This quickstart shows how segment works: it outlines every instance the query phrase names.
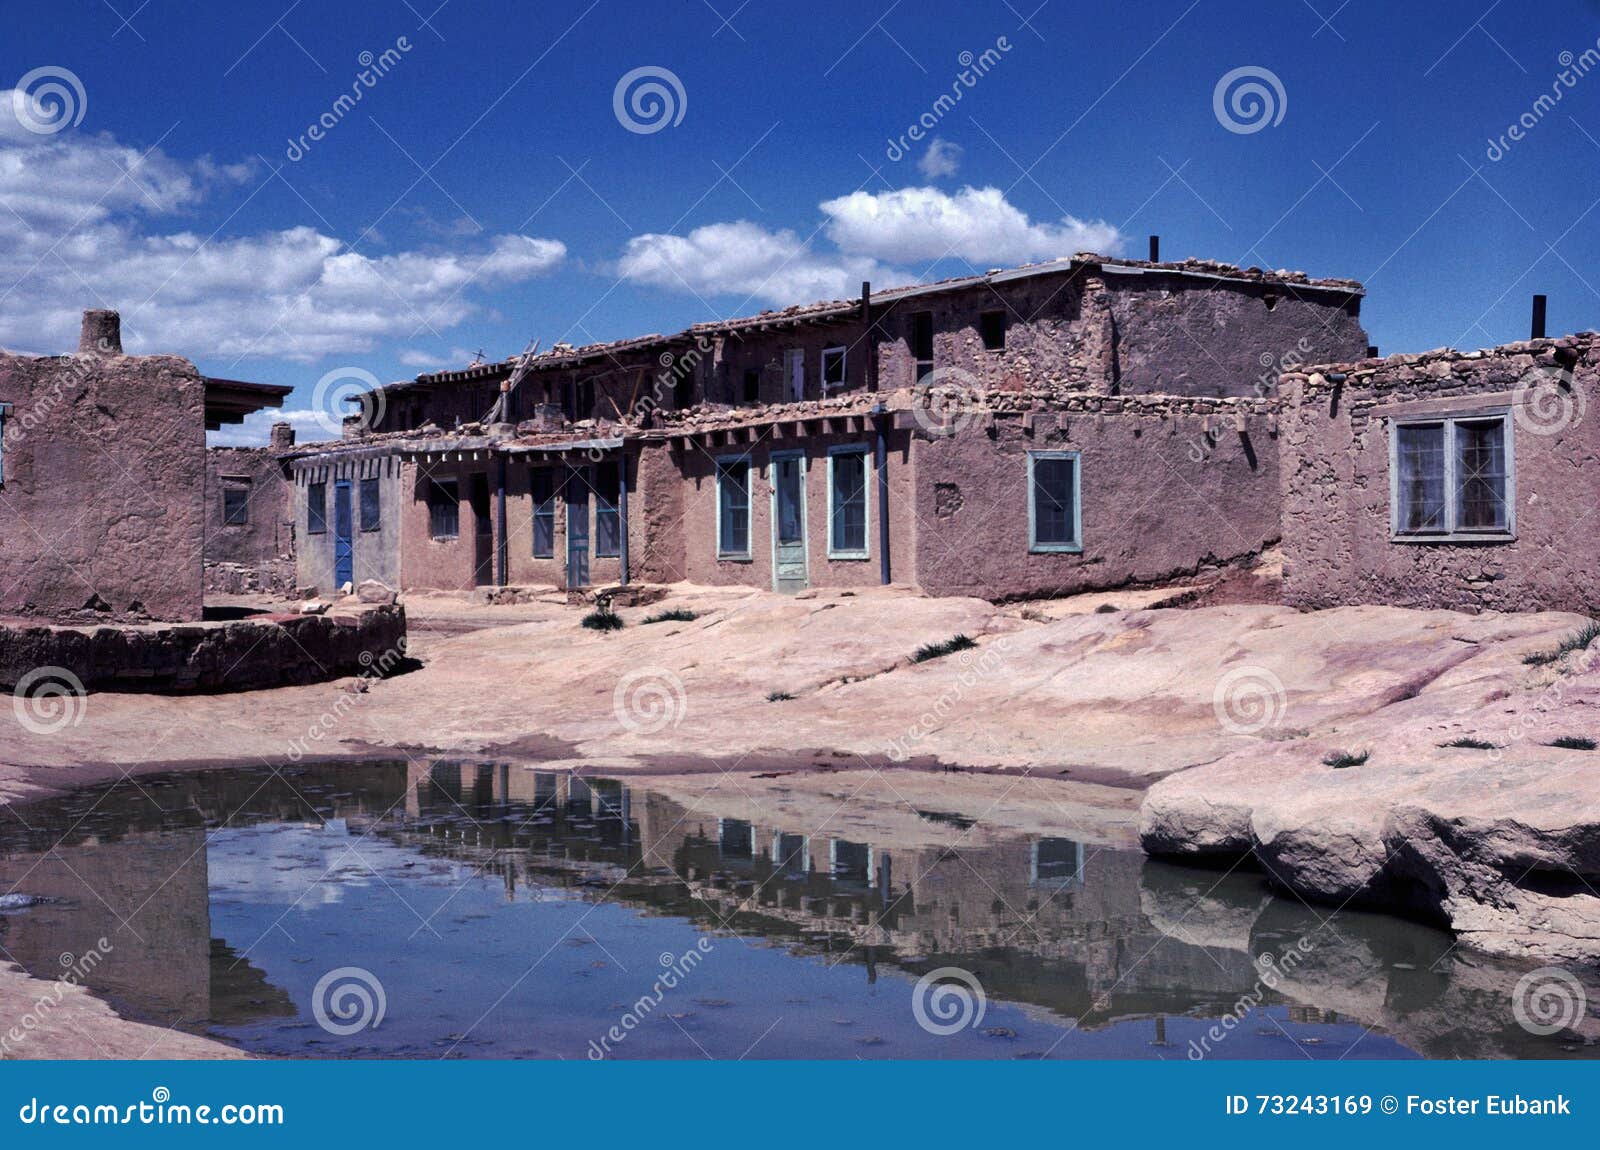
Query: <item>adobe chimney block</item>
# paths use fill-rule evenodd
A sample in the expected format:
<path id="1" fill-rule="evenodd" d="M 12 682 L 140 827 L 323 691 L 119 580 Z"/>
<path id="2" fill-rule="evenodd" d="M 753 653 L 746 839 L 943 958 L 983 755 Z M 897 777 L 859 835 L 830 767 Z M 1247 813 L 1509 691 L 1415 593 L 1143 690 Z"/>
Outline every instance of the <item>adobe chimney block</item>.
<path id="1" fill-rule="evenodd" d="M 120 313 L 114 310 L 91 309 L 83 312 L 80 334 L 79 353 L 122 355 L 120 329 Z"/>
<path id="2" fill-rule="evenodd" d="M 270 433 L 270 448 L 275 451 L 284 451 L 293 448 L 296 442 L 296 432 L 292 425 L 286 422 L 279 422 L 272 425 Z"/>

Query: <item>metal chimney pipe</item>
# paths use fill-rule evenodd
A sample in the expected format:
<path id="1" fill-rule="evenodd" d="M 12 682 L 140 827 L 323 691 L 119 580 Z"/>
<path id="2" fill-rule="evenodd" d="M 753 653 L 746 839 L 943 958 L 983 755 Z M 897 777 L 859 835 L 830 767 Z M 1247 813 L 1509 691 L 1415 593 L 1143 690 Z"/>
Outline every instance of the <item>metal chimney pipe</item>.
<path id="1" fill-rule="evenodd" d="M 1537 293 L 1533 298 L 1532 311 L 1531 334 L 1530 339 L 1542 339 L 1546 337 L 1547 296 Z"/>
<path id="2" fill-rule="evenodd" d="M 1149 262 L 1160 262 L 1160 235 L 1149 235 Z"/>

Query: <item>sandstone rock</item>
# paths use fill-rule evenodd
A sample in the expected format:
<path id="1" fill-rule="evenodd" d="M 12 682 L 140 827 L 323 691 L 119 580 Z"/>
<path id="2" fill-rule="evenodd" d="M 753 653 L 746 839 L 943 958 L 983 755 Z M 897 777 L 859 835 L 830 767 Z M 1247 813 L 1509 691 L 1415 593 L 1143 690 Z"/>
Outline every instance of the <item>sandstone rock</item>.
<path id="1" fill-rule="evenodd" d="M 391 604 L 396 601 L 397 592 L 380 581 L 368 579 L 361 582 L 356 589 L 356 595 L 360 602 L 370 604 Z"/>

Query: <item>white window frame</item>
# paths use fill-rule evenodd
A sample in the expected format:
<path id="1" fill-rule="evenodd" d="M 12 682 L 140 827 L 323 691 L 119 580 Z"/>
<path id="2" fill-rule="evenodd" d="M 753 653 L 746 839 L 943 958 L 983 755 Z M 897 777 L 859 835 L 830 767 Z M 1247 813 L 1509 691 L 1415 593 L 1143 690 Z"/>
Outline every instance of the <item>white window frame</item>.
<path id="1" fill-rule="evenodd" d="M 1390 503 L 1390 542 L 1402 544 L 1475 543 L 1485 542 L 1504 543 L 1516 540 L 1516 514 L 1514 423 L 1509 408 L 1497 407 L 1473 411 L 1456 411 L 1449 414 L 1409 416 L 1389 419 L 1388 439 Z M 1505 493 L 1506 527 L 1502 530 L 1457 530 L 1457 462 L 1456 427 L 1458 423 L 1494 423 L 1502 423 L 1506 472 Z M 1400 428 L 1442 425 L 1444 429 L 1444 473 L 1445 529 L 1437 532 L 1403 532 L 1399 529 L 1401 508 L 1399 481 L 1398 441 Z"/>
<path id="2" fill-rule="evenodd" d="M 827 449 L 827 557 L 831 560 L 858 561 L 871 559 L 872 491 L 874 484 L 871 445 L 864 443 L 834 445 Z M 834 545 L 834 461 L 837 456 L 857 453 L 863 457 L 864 547 L 859 550 L 837 550 Z"/>
<path id="3" fill-rule="evenodd" d="M 723 562 L 733 562 L 748 563 L 753 562 L 753 512 L 755 504 L 753 486 L 753 479 L 756 470 L 748 453 L 722 455 L 715 457 L 713 514 L 715 518 L 716 560 Z M 722 533 L 722 521 L 721 508 L 724 465 L 741 463 L 745 466 L 746 480 L 747 517 L 746 548 L 743 552 L 732 552 L 725 549 Z"/>
<path id="4" fill-rule="evenodd" d="M 1082 507 L 1083 477 L 1081 455 L 1079 451 L 1029 451 L 1027 473 L 1028 538 L 1030 554 L 1076 554 L 1083 552 Z M 1040 459 L 1049 460 L 1069 459 L 1074 463 L 1073 504 L 1072 508 L 1074 541 L 1070 543 L 1040 543 L 1037 537 L 1037 521 L 1035 463 Z"/>
<path id="5" fill-rule="evenodd" d="M 831 391 L 842 391 L 848 389 L 848 348 L 843 345 L 823 348 L 821 355 L 821 389 L 824 396 Z M 830 383 L 828 379 L 829 358 L 834 355 L 838 357 L 840 365 L 840 379 L 835 383 Z"/>

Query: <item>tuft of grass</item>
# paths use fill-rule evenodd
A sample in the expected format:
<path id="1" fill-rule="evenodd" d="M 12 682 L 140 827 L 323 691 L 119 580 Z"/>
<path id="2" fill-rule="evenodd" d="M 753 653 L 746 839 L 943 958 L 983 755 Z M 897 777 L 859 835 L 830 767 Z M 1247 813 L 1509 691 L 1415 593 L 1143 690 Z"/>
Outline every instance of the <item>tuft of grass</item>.
<path id="1" fill-rule="evenodd" d="M 699 617 L 695 611 L 684 608 L 674 608 L 659 612 L 643 620 L 641 625 L 646 625 L 667 622 L 691 622 Z"/>
<path id="2" fill-rule="evenodd" d="M 775 690 L 766 695 L 767 702 L 776 702 L 791 701 L 795 698 L 791 693 Z"/>
<path id="3" fill-rule="evenodd" d="M 924 645 L 918 648 L 911 657 L 912 663 L 921 663 L 961 651 L 976 648 L 977 642 L 965 634 L 958 634 L 947 640 Z"/>
<path id="4" fill-rule="evenodd" d="M 1572 750 L 1593 751 L 1598 747 L 1595 740 L 1579 736 L 1562 736 L 1545 745 L 1556 748 Z"/>
<path id="5" fill-rule="evenodd" d="M 624 621 L 612 610 L 607 606 L 601 606 L 594 611 L 584 616 L 581 621 L 582 626 L 588 629 L 605 632 L 619 630 L 625 626 Z"/>
<path id="6" fill-rule="evenodd" d="M 1556 662 L 1568 653 L 1585 650 L 1600 636 L 1600 622 L 1592 621 L 1577 632 L 1561 641 L 1553 651 L 1531 653 L 1522 659 L 1525 665 L 1542 666 Z"/>
<path id="7" fill-rule="evenodd" d="M 1370 751 L 1365 750 L 1358 752 L 1346 752 L 1342 751 L 1331 753 L 1322 760 L 1325 765 L 1335 769 L 1343 769 L 1361 765 L 1367 762 L 1370 756 Z"/>
<path id="8" fill-rule="evenodd" d="M 1451 748 L 1485 750 L 1497 749 L 1495 744 L 1476 738 L 1463 736 L 1441 744 L 1440 748 Z"/>

